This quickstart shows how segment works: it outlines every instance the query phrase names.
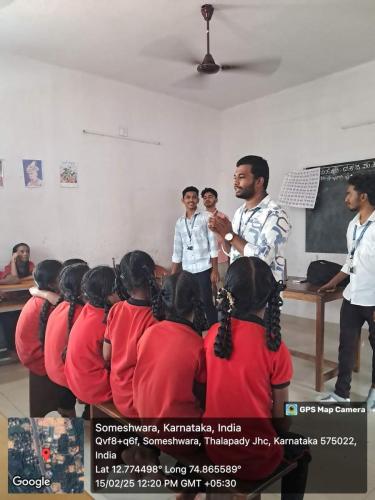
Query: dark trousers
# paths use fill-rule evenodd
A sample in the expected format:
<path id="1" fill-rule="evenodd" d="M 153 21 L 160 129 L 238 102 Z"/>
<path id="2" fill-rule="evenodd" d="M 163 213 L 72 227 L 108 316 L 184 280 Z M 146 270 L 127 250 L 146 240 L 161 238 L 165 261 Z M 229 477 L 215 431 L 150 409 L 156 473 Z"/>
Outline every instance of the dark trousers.
<path id="1" fill-rule="evenodd" d="M 211 273 L 211 269 L 198 273 L 195 273 L 194 275 L 198 282 L 200 290 L 200 297 L 203 303 L 204 310 L 206 315 L 209 326 L 213 324 L 218 321 L 217 316 L 217 312 L 214 306 L 213 301 L 213 295 L 211 281 L 210 277 Z"/>
<path id="2" fill-rule="evenodd" d="M 354 365 L 357 345 L 363 324 L 367 322 L 369 326 L 369 340 L 373 351 L 372 362 L 372 383 L 375 384 L 375 327 L 374 316 L 375 306 L 364 306 L 354 305 L 344 299 L 341 307 L 340 318 L 340 337 L 338 361 L 339 365 L 338 370 L 338 376 L 335 388 L 335 393 L 344 398 L 348 398 L 350 393 L 352 373 Z"/>

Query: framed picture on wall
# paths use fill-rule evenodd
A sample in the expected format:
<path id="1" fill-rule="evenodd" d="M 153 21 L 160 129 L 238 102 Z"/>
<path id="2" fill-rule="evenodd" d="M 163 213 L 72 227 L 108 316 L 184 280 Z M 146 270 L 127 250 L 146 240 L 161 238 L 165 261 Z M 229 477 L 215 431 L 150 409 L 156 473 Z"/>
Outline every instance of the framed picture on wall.
<path id="1" fill-rule="evenodd" d="M 70 161 L 63 161 L 60 165 L 60 171 L 59 169 L 60 177 L 60 187 L 78 187 L 78 167 L 77 163 Z"/>
<path id="2" fill-rule="evenodd" d="M 4 187 L 4 160 L 1 160 L 0 158 L 0 188 Z"/>
<path id="3" fill-rule="evenodd" d="M 43 183 L 43 179 L 42 162 L 41 160 L 22 160 L 23 164 L 23 168 L 25 187 L 32 188 L 41 187 Z"/>

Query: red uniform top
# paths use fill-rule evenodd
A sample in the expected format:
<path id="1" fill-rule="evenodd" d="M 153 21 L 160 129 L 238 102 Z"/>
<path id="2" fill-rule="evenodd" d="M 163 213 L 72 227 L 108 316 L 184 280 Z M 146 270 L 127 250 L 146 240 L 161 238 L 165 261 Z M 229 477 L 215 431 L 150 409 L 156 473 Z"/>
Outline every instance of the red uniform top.
<path id="1" fill-rule="evenodd" d="M 151 418 L 200 417 L 202 413 L 199 403 L 193 392 L 194 380 L 203 384 L 206 380 L 206 375 L 203 342 L 202 338 L 188 325 L 165 320 L 150 327 L 145 331 L 138 343 L 137 363 L 135 368 L 133 382 L 134 404 L 141 418 Z"/>
<path id="2" fill-rule="evenodd" d="M 77 398 L 89 404 L 95 404 L 111 400 L 112 396 L 110 387 L 109 376 L 109 371 L 106 369 L 102 353 L 105 325 L 103 323 L 104 313 L 104 309 L 95 307 L 90 304 L 86 304 L 83 308 L 70 333 L 65 364 L 65 375 L 70 390 L 75 394 Z"/>
<path id="3" fill-rule="evenodd" d="M 204 341 L 207 367 L 207 385 L 205 418 L 250 418 L 257 419 L 248 423 L 250 428 L 243 429 L 241 434 L 234 437 L 247 436 L 253 440 L 256 436 L 269 439 L 271 446 L 233 446 L 229 448 L 206 444 L 207 453 L 214 463 L 223 464 L 240 464 L 241 468 L 238 476 L 245 479 L 260 479 L 269 475 L 281 462 L 283 454 L 282 446 L 272 444 L 276 432 L 271 422 L 272 414 L 272 388 L 288 386 L 292 376 L 292 366 L 290 354 L 283 341 L 278 351 L 272 352 L 266 346 L 265 337 L 266 333 L 262 320 L 253 316 L 254 322 L 231 318 L 233 351 L 229 360 L 219 358 L 214 353 L 214 344 L 219 325 L 212 325 Z M 238 420 L 239 424 L 245 425 L 246 421 Z"/>
<path id="4" fill-rule="evenodd" d="M 6 265 L 2 271 L 0 271 L 0 279 L 2 279 L 11 274 L 11 264 L 9 263 L 10 264 Z M 31 275 L 33 271 L 35 266 L 33 262 L 31 261 L 29 261 L 29 275 Z"/>
<path id="5" fill-rule="evenodd" d="M 39 339 L 39 327 L 40 313 L 45 301 L 44 299 L 37 297 L 32 297 L 27 302 L 22 309 L 17 323 L 15 337 L 16 350 L 21 363 L 27 367 L 32 373 L 39 375 L 46 375 L 43 347 Z M 51 305 L 50 311 L 54 308 Z"/>
<path id="6" fill-rule="evenodd" d="M 54 382 L 62 386 L 68 387 L 68 385 L 64 371 L 64 363 L 62 357 L 63 352 L 67 345 L 69 336 L 68 331 L 68 314 L 70 305 L 69 302 L 63 301 L 53 310 L 48 320 L 46 330 L 44 351 L 45 357 L 45 367 L 49 378 Z M 72 324 L 74 324 L 83 308 L 83 306 L 77 303 L 75 310 Z"/>
<path id="7" fill-rule="evenodd" d="M 110 343 L 112 347 L 111 360 L 110 382 L 114 404 L 122 415 L 130 417 L 136 417 L 137 413 L 133 404 L 133 389 L 132 384 L 134 371 L 137 359 L 137 343 L 146 329 L 150 326 L 156 323 L 156 319 L 152 316 L 151 308 L 148 301 L 137 300 L 131 298 L 126 301 L 119 302 L 112 307 L 108 317 L 107 326 L 104 337 L 104 341 Z"/>

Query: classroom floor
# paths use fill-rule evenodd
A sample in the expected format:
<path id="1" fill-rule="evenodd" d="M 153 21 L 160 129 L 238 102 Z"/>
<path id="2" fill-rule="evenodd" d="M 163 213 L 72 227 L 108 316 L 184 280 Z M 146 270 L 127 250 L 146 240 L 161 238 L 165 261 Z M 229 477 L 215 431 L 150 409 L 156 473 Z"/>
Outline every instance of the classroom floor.
<path id="1" fill-rule="evenodd" d="M 28 372 L 21 364 L 0 366 L 0 412 L 7 417 L 28 415 Z M 315 349 L 315 321 L 284 315 L 282 319 L 282 334 L 287 345 L 291 348 L 307 352 L 313 353 Z M 334 500 L 338 499 L 359 500 L 375 500 L 375 445 L 375 415 L 368 416 L 368 492 L 364 494 L 333 495 L 321 494 L 305 494 L 306 500 Z M 321 395 L 313 390 L 314 380 L 314 367 L 312 363 L 301 359 L 293 358 L 294 368 L 294 378 L 290 388 L 290 400 L 309 401 L 314 401 Z M 354 374 L 353 378 L 351 399 L 355 401 L 362 401 L 366 398 L 370 384 L 371 364 L 371 357 L 372 353 L 367 338 L 367 332 L 363 330 L 361 352 L 361 368 L 360 373 Z M 338 343 L 338 326 L 331 323 L 326 323 L 325 348 L 325 355 L 327 359 L 336 360 Z M 112 495 L 91 494 L 95 500 L 116 500 L 124 498 L 124 495 L 110 494 Z M 147 500 L 166 500 L 175 498 L 174 494 L 155 495 L 147 495 Z M 262 494 L 262 500 L 273 500 L 281 497 L 278 494 Z M 325 388 L 328 392 L 334 388 L 334 379 L 325 384 Z M 88 428 L 87 426 L 85 455 L 89 458 Z M 85 488 L 89 492 L 89 468 L 87 465 Z M 127 495 L 128 500 L 141 500 L 141 495 Z M 82 415 L 83 405 L 77 405 L 77 415 Z"/>

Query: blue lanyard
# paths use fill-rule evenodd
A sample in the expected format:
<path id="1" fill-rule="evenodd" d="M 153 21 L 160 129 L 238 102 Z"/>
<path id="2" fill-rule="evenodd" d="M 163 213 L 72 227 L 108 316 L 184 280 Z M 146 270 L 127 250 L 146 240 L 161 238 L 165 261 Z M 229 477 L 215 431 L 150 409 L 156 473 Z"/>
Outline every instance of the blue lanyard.
<path id="1" fill-rule="evenodd" d="M 260 210 L 260 207 L 255 207 L 257 208 L 251 209 L 253 210 L 251 214 L 244 225 L 243 230 L 244 231 L 241 231 L 242 221 L 244 210 L 241 211 L 240 223 L 239 224 L 238 233 L 236 234 L 242 238 L 245 230 L 248 223 L 252 218 L 255 214 L 256 212 Z"/>
<path id="2" fill-rule="evenodd" d="M 357 225 L 355 225 L 353 233 L 352 243 L 352 247 L 350 253 L 350 259 L 352 260 L 354 256 L 355 252 L 359 245 L 365 233 L 370 225 L 372 221 L 367 221 L 367 222 L 361 233 L 358 238 L 359 239 L 356 239 L 357 229 Z"/>
<path id="3" fill-rule="evenodd" d="M 191 226 L 191 232 L 190 232 L 187 221 L 187 219 L 185 216 L 185 224 L 186 228 L 189 238 L 189 245 L 191 245 L 192 235 L 192 233 L 194 226 L 195 221 L 198 215 L 199 214 L 194 214 L 193 219 Z"/>

